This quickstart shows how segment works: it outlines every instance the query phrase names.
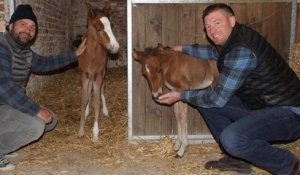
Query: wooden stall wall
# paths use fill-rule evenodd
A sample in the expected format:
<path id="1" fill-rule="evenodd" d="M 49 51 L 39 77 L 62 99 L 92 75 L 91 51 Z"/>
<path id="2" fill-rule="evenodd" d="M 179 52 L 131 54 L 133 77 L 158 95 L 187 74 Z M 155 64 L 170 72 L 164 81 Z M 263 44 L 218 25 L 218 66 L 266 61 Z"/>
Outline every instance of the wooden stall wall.
<path id="1" fill-rule="evenodd" d="M 132 8 L 132 47 L 138 50 L 143 50 L 147 47 L 155 47 L 159 42 L 169 46 L 187 43 L 208 43 L 206 36 L 203 30 L 202 17 L 202 11 L 209 4 L 199 3 L 188 3 L 184 4 L 135 4 Z M 157 139 L 165 135 L 176 135 L 176 130 L 175 119 L 173 113 L 173 108 L 170 106 L 162 106 L 153 101 L 146 79 L 142 76 L 140 64 L 133 60 L 132 67 L 132 135 L 132 140 L 140 139 L 153 140 Z M 291 9 L 291 2 L 256 3 L 230 3 L 236 13 L 237 21 L 241 23 L 245 23 L 262 34 L 279 52 L 283 56 L 287 59 L 289 51 L 289 44 Z M 196 109 L 190 107 L 188 111 L 189 119 L 188 130 L 190 139 L 201 140 L 211 139 L 209 130 L 201 116 Z"/>
<path id="2" fill-rule="evenodd" d="M 296 43 L 300 43 L 300 0 L 297 4 L 297 16 L 296 19 L 297 17 L 296 28 Z"/>

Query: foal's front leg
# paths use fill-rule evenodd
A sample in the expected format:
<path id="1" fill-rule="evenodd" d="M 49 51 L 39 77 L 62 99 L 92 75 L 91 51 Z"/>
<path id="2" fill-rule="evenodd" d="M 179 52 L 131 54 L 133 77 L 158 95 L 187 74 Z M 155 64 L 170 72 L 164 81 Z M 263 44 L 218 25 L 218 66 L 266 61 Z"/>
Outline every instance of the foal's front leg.
<path id="1" fill-rule="evenodd" d="M 187 104 L 180 101 L 174 105 L 174 108 L 175 114 L 177 121 L 177 125 L 181 125 L 178 127 L 180 128 L 178 131 L 178 137 L 180 140 L 175 144 L 178 144 L 176 147 L 179 146 L 178 149 L 176 157 L 183 157 L 184 154 L 188 145 L 188 131 L 187 124 L 188 126 L 187 115 Z M 179 144 L 177 143 L 181 143 Z"/>
<path id="2" fill-rule="evenodd" d="M 85 122 L 89 112 L 89 104 L 91 92 L 92 88 L 90 80 L 89 81 L 90 77 L 86 74 L 82 73 L 81 76 L 81 116 L 80 125 L 79 134 L 78 134 L 81 138 L 84 134 L 84 130 Z"/>
<path id="3" fill-rule="evenodd" d="M 177 137 L 175 143 L 174 150 L 177 151 L 180 149 L 182 142 L 182 137 L 181 139 L 182 135 L 182 130 L 181 126 L 182 126 L 180 122 L 180 113 L 179 109 L 180 111 L 178 104 L 179 106 L 178 102 L 174 104 L 174 113 L 176 121 L 177 127 Z"/>
<path id="4" fill-rule="evenodd" d="M 102 107 L 102 112 L 104 115 L 104 116 L 108 117 L 108 110 L 105 98 L 104 90 L 105 88 L 105 82 L 103 81 L 101 89 L 101 93 Z"/>
<path id="5" fill-rule="evenodd" d="M 98 121 L 100 109 L 100 103 L 101 97 L 100 90 L 102 86 L 103 81 L 103 77 L 100 75 L 95 75 L 95 77 L 99 77 L 93 82 L 93 86 L 94 104 L 94 112 L 95 116 L 94 120 L 93 131 L 92 141 L 94 142 L 98 142 L 99 134 L 99 130 Z"/>

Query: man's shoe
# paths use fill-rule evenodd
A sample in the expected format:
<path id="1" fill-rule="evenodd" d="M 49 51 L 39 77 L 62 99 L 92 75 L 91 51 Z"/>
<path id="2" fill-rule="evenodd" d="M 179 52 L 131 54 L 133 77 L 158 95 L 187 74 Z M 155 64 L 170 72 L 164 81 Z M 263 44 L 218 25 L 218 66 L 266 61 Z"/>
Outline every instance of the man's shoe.
<path id="1" fill-rule="evenodd" d="M 294 164 L 292 168 L 290 173 L 288 174 L 291 175 L 300 175 L 300 163 L 298 159 L 297 159 Z"/>
<path id="2" fill-rule="evenodd" d="M 14 170 L 15 169 L 15 165 L 11 164 L 6 158 L 7 157 L 4 156 L 0 157 L 0 171 L 5 171 Z"/>
<path id="3" fill-rule="evenodd" d="M 250 174 L 252 171 L 250 164 L 247 163 L 241 160 L 235 159 L 232 158 L 227 155 L 225 155 L 225 156 L 218 160 L 214 161 L 209 161 L 204 165 L 205 169 L 211 170 L 216 169 L 220 171 L 234 171 L 239 173 L 240 174 Z"/>

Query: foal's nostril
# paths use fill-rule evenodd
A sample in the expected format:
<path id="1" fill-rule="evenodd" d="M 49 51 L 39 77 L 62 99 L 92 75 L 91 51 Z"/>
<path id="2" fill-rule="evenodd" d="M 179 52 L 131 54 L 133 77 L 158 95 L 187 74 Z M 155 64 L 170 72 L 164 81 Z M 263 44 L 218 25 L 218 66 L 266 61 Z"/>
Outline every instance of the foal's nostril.
<path id="1" fill-rule="evenodd" d="M 113 47 L 112 49 L 113 53 L 117 53 L 119 51 L 119 47 Z"/>

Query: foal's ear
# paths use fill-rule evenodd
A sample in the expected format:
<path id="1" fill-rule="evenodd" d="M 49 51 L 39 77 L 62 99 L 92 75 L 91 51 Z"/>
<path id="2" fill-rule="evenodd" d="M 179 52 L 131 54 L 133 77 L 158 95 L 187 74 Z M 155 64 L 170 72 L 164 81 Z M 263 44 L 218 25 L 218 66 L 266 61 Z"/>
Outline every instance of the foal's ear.
<path id="1" fill-rule="evenodd" d="M 164 49 L 164 47 L 162 43 L 158 43 L 157 47 L 159 51 L 165 50 Z"/>
<path id="2" fill-rule="evenodd" d="M 91 4 L 87 3 L 85 3 L 85 5 L 87 9 L 88 13 L 88 17 L 93 18 L 95 15 L 95 13 Z"/>
<path id="3" fill-rule="evenodd" d="M 141 57 L 142 53 L 138 51 L 137 52 L 135 48 L 132 53 L 133 58 L 137 61 L 141 63 L 142 62 L 142 58 Z"/>
<path id="4" fill-rule="evenodd" d="M 163 44 L 162 43 L 158 43 L 157 46 L 158 47 L 163 47 Z"/>
<path id="5" fill-rule="evenodd" d="M 106 1 L 105 0 L 105 5 L 103 9 L 102 10 L 105 16 L 109 16 L 111 8 L 111 6 L 110 2 Z"/>

